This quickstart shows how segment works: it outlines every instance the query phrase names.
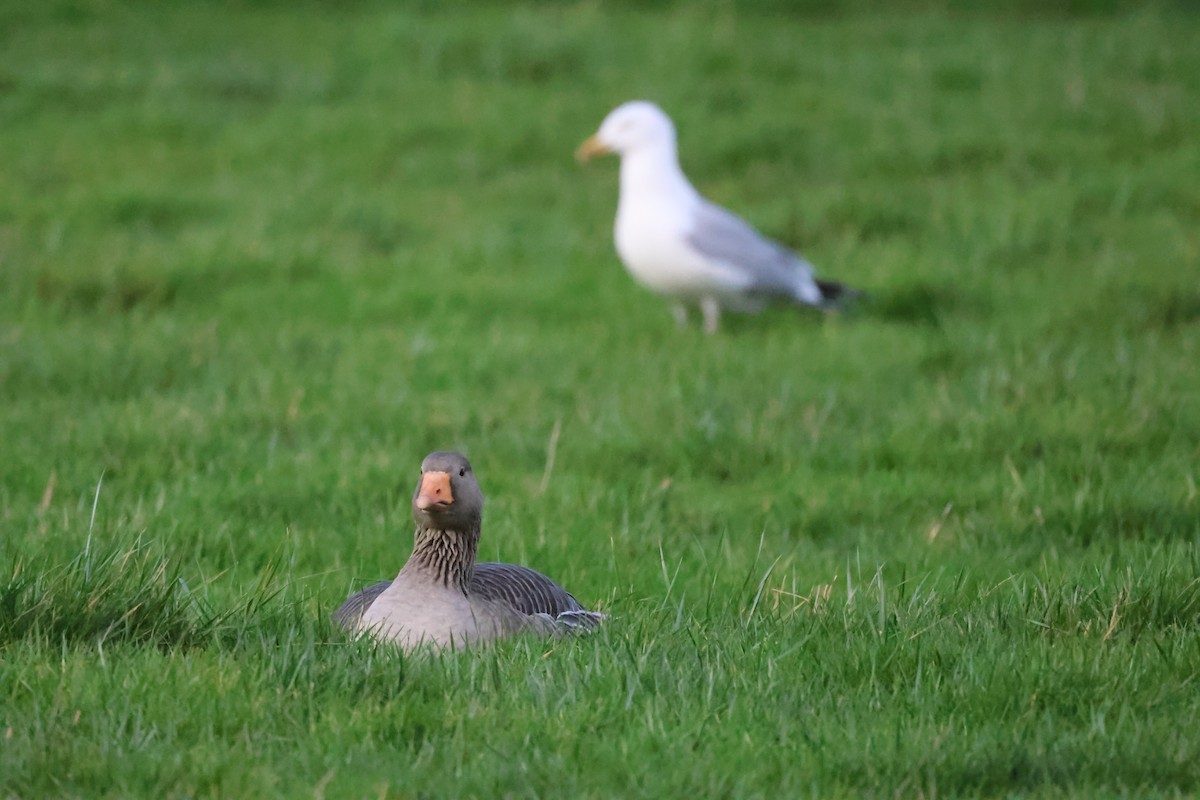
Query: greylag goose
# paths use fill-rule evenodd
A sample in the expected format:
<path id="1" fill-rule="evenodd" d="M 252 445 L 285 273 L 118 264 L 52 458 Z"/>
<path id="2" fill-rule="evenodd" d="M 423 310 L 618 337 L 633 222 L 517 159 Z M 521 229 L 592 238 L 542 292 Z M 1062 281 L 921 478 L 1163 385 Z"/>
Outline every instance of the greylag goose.
<path id="1" fill-rule="evenodd" d="M 581 162 L 608 152 L 620 154 L 620 189 L 614 236 L 617 253 L 632 277 L 647 288 L 669 299 L 678 324 L 686 324 L 688 306 L 699 306 L 707 333 L 716 332 L 722 309 L 754 313 L 772 301 L 784 301 L 825 310 L 835 307 L 842 297 L 857 294 L 839 283 L 815 279 L 813 266 L 801 256 L 762 235 L 741 218 L 703 198 L 686 177 L 678 162 L 675 129 L 669 117 L 654 103 L 633 100 L 618 107 L 607 115 L 596 134 L 581 144 L 576 155 Z"/>
<path id="2" fill-rule="evenodd" d="M 456 452 L 433 452 L 424 459 L 411 508 L 416 527 L 413 552 L 394 580 L 375 583 L 349 597 L 333 614 L 334 621 L 346 630 L 367 632 L 380 639 L 398 643 L 407 651 L 427 644 L 435 649 L 458 648 L 521 632 L 531 632 L 544 636 L 591 630 L 605 615 L 587 610 L 559 584 L 531 568 L 511 564 L 475 561 L 481 530 L 484 497 L 467 458 Z"/>

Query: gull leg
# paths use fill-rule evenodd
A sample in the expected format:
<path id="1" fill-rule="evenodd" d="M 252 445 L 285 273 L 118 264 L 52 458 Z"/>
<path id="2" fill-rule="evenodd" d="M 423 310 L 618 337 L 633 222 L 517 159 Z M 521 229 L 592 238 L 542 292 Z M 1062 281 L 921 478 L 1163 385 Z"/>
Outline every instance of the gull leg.
<path id="1" fill-rule="evenodd" d="M 718 328 L 721 311 L 720 302 L 714 297 L 710 296 L 706 296 L 701 299 L 700 306 L 704 320 L 704 329 L 706 333 L 711 334 L 715 333 Z"/>
<path id="2" fill-rule="evenodd" d="M 671 312 L 678 326 L 682 328 L 686 326 L 688 315 L 686 307 L 682 302 L 671 304 Z"/>

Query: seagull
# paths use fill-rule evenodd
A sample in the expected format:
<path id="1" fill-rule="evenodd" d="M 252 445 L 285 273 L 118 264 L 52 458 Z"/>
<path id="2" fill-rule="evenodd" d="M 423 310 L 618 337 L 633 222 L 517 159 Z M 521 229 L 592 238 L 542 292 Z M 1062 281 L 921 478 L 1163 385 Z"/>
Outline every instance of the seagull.
<path id="1" fill-rule="evenodd" d="M 398 643 L 406 652 L 428 646 L 436 650 L 457 649 L 520 633 L 542 636 L 560 636 L 591 631 L 605 619 L 605 614 L 584 609 L 574 596 L 548 577 L 528 567 L 504 563 L 475 561 L 481 532 L 484 498 L 468 459 L 458 452 L 433 452 L 423 460 L 411 507 L 416 529 L 412 554 L 394 580 L 378 582 L 352 595 L 333 613 L 334 622 L 347 630 L 369 634 L 378 640 Z"/>
<path id="2" fill-rule="evenodd" d="M 689 306 L 699 306 L 707 333 L 716 333 L 722 310 L 756 312 L 772 301 L 785 301 L 829 311 L 842 299 L 856 293 L 839 283 L 816 279 L 812 265 L 798 254 L 759 233 L 743 219 L 702 197 L 684 174 L 678 162 L 675 127 L 659 106 L 647 101 L 631 101 L 617 107 L 607 115 L 596 134 L 582 142 L 575 155 L 581 163 L 601 154 L 615 153 L 620 156 L 620 188 L 614 235 L 617 254 L 636 281 L 670 300 L 677 323 L 686 325 Z"/>

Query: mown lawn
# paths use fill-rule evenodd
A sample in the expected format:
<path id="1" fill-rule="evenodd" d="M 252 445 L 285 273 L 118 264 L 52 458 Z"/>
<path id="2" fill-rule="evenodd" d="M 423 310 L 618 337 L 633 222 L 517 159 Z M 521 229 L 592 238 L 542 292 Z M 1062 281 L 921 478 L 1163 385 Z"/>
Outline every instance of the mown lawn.
<path id="1" fill-rule="evenodd" d="M 632 4 L 150 3 L 0 1 L 0 796 L 645 797 L 1191 796 L 1200 790 L 1200 47 L 1200 17 L 1168 5 L 1074 16 L 1030 3 L 984 15 L 953 7 L 883 13 L 816 2 L 793 11 L 748 2 Z M 611 248 L 616 162 L 576 166 L 571 153 L 613 105 L 638 96 L 658 100 L 678 122 L 683 165 L 701 189 L 869 296 L 853 312 L 827 318 L 786 309 L 732 320 L 717 337 L 675 327 L 664 304 L 628 279 Z M 349 591 L 399 569 L 412 542 L 407 500 L 422 456 L 436 447 L 466 450 L 488 495 L 482 556 L 535 565 L 614 618 L 597 636 L 421 659 L 345 639 L 327 617 Z"/>

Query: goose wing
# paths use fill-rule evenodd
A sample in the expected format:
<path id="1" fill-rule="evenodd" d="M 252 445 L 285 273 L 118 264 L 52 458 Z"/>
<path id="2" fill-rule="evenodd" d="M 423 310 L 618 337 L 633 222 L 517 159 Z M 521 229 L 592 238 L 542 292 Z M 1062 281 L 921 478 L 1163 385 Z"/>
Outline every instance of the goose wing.
<path id="1" fill-rule="evenodd" d="M 553 580 L 533 569 L 518 565 L 493 562 L 481 562 L 476 565 L 470 589 L 472 593 L 488 600 L 504 602 L 526 615 L 543 614 L 555 617 L 565 612 L 582 611 L 583 607 L 573 596 Z"/>
<path id="2" fill-rule="evenodd" d="M 368 586 L 347 598 L 332 615 L 333 621 L 340 627 L 351 631 L 356 628 L 366 610 L 391 584 L 392 580 L 384 580 Z"/>

